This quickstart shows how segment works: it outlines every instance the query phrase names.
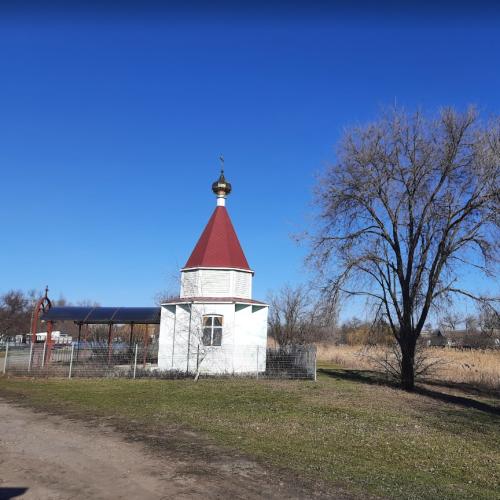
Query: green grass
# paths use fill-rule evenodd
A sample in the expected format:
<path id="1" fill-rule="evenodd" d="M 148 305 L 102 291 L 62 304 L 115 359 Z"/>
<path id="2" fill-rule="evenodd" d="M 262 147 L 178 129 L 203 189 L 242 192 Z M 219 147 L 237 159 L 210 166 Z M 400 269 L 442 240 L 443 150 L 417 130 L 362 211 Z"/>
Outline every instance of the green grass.
<path id="1" fill-rule="evenodd" d="M 484 400 L 483 410 L 467 407 L 462 403 L 478 398 L 469 395 L 453 403 L 422 395 L 405 393 L 396 389 L 370 383 L 345 370 L 332 369 L 320 375 L 317 382 L 301 381 L 272 381 L 237 379 L 191 381 L 187 380 L 55 380 L 0 378 L 0 394 L 21 399 L 33 406 L 61 412 L 67 411 L 130 420 L 155 429 L 176 425 L 201 432 L 215 442 L 237 449 L 266 462 L 297 472 L 303 476 L 342 486 L 355 494 L 369 493 L 391 498 L 498 498 L 500 479 L 500 418 L 492 412 L 492 399 Z"/>

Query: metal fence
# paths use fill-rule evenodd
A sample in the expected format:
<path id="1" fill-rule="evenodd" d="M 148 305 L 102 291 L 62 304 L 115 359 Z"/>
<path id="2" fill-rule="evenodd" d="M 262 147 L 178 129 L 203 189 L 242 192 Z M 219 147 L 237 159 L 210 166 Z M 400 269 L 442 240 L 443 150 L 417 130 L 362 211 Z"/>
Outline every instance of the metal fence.
<path id="1" fill-rule="evenodd" d="M 236 350 L 216 348 L 202 349 L 191 349 L 188 355 L 182 354 L 168 357 L 168 362 L 162 359 L 158 365 L 158 344 L 152 344 L 146 347 L 140 344 L 114 343 L 110 345 L 98 343 L 74 343 L 70 345 L 53 346 L 49 351 L 45 342 L 29 345 L 0 345 L 0 373 L 14 375 L 40 377 L 83 377 L 174 378 L 220 376 L 237 376 L 261 378 L 316 379 L 316 348 L 312 346 L 292 346 L 284 348 L 270 348 L 266 349 L 249 346 Z"/>
<path id="2" fill-rule="evenodd" d="M 316 380 L 316 346 L 312 345 L 306 346 L 290 346 L 278 348 L 268 348 L 266 354 L 266 370 L 263 375 L 268 378 L 310 379 Z"/>

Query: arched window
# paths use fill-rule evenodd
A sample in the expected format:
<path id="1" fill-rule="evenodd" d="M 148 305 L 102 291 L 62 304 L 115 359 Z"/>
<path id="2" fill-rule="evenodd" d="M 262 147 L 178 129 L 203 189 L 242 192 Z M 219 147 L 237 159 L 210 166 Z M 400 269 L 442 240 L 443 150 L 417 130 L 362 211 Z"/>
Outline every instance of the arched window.
<path id="1" fill-rule="evenodd" d="M 203 345 L 208 346 L 221 346 L 222 338 L 222 334 L 223 316 L 219 315 L 204 315 L 203 318 L 203 332 L 202 341 Z"/>

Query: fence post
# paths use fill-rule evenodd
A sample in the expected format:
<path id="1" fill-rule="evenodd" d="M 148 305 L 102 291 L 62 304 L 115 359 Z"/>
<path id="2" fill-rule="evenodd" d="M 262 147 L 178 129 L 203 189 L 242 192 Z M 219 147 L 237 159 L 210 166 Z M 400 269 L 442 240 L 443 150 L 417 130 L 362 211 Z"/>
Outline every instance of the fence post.
<path id="1" fill-rule="evenodd" d="M 28 372 L 31 372 L 32 363 L 33 353 L 33 342 L 31 342 L 30 345 L 29 361 L 28 364 Z"/>
<path id="2" fill-rule="evenodd" d="M 196 368 L 197 373 L 198 373 L 199 367 L 199 353 L 200 347 L 198 343 L 197 349 L 197 353 Z"/>
<path id="3" fill-rule="evenodd" d="M 135 347 L 134 365 L 133 372 L 133 379 L 137 378 L 136 377 L 137 358 L 138 350 L 138 345 L 136 342 Z"/>
<path id="4" fill-rule="evenodd" d="M 45 341 L 43 346 L 42 357 L 42 363 L 41 367 L 44 368 L 45 362 L 46 346 L 47 342 Z"/>
<path id="5" fill-rule="evenodd" d="M 315 347 L 314 352 L 314 381 L 317 381 L 317 350 Z"/>
<path id="6" fill-rule="evenodd" d="M 68 378 L 71 379 L 72 373 L 73 360 L 74 350 L 74 343 L 72 343 L 71 350 L 71 355 L 70 360 L 69 371 Z"/>
<path id="7" fill-rule="evenodd" d="M 259 346 L 257 346 L 256 351 L 256 369 L 257 367 L 256 373 L 256 377 L 258 380 L 259 376 Z"/>
<path id="8" fill-rule="evenodd" d="M 3 373 L 4 374 L 6 373 L 7 365 L 8 354 L 9 348 L 9 344 L 7 339 L 6 345 L 5 356 L 4 360 Z"/>

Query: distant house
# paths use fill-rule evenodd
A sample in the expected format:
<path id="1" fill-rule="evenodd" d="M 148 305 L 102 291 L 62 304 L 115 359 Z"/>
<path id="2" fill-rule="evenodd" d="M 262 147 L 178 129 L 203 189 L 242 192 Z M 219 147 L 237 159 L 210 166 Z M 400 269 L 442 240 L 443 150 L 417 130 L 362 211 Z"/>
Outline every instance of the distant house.
<path id="1" fill-rule="evenodd" d="M 58 345 L 64 345 L 72 343 L 72 336 L 69 335 L 60 331 L 52 331 L 51 337 L 53 344 Z M 31 340 L 31 334 L 26 335 L 15 335 L 15 341 L 17 345 L 23 343 L 23 338 L 24 336 L 29 343 Z M 36 342 L 41 343 L 45 342 L 47 338 L 47 332 L 40 332 L 36 334 Z"/>
<path id="2" fill-rule="evenodd" d="M 465 330 L 450 330 L 444 332 L 438 329 L 428 334 L 422 336 L 426 345 L 432 347 L 445 347 L 468 348 L 495 348 L 500 347 L 500 332 L 494 332 L 494 334 L 490 336 L 485 335 L 478 331 L 476 332 L 472 332 Z"/>
<path id="3" fill-rule="evenodd" d="M 441 330 L 438 329 L 431 332 L 429 332 L 425 335 L 426 339 L 426 345 L 430 347 L 444 347 L 448 345 L 446 337 L 442 334 Z"/>

